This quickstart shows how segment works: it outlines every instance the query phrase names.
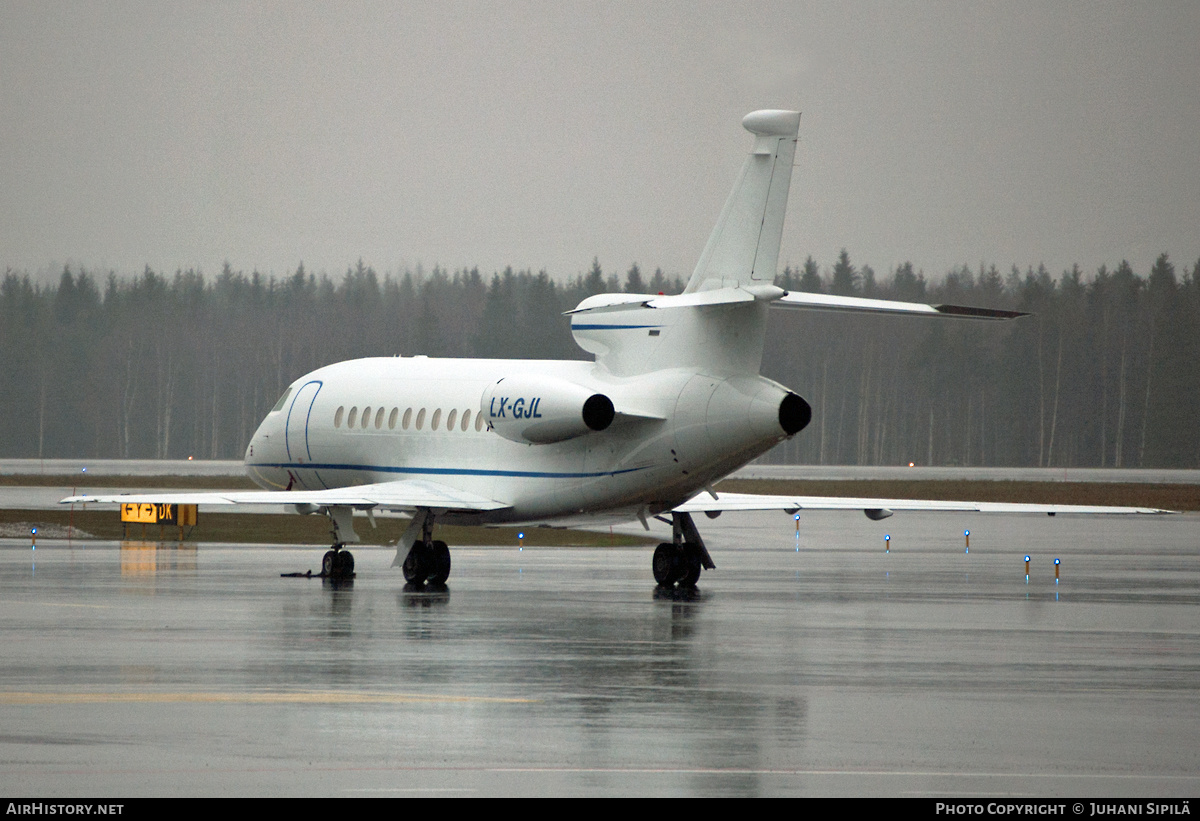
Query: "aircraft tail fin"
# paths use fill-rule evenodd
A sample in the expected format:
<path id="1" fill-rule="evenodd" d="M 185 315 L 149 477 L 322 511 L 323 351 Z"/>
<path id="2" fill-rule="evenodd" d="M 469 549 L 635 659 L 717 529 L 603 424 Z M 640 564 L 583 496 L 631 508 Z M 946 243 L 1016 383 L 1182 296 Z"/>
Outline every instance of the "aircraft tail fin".
<path id="1" fill-rule="evenodd" d="M 751 113 L 743 119 L 743 126 L 756 136 L 753 150 L 747 159 L 684 292 L 678 295 L 602 294 L 589 297 L 570 313 L 572 334 L 581 348 L 596 355 L 597 363 L 615 375 L 632 375 L 672 367 L 696 367 L 711 373 L 758 373 L 762 356 L 768 307 L 774 305 L 799 309 L 914 315 L 1004 321 L 1026 315 L 1020 312 L 949 305 L 931 305 L 811 293 L 789 293 L 774 284 L 800 120 L 799 112 L 764 110 Z"/>
<path id="2" fill-rule="evenodd" d="M 800 112 L 774 110 L 760 110 L 747 115 L 741 124 L 755 136 L 755 142 L 684 292 L 689 293 L 713 289 L 773 283 L 775 276 L 790 185 L 800 119 Z"/>
<path id="3" fill-rule="evenodd" d="M 668 367 L 703 367 L 713 372 L 757 372 L 761 361 L 768 304 L 785 293 L 774 284 L 800 121 L 800 112 L 762 109 L 746 116 L 741 124 L 755 136 L 755 142 L 683 294 L 675 296 L 620 294 L 597 295 L 584 300 L 571 314 L 572 332 L 578 345 L 597 356 L 597 362 L 614 374 L 630 375 Z"/>

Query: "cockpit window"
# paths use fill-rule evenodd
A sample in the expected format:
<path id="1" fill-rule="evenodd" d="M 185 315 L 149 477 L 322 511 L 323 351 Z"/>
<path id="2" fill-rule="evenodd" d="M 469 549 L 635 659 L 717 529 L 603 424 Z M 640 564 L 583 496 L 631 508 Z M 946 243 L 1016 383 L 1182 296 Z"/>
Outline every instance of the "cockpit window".
<path id="1" fill-rule="evenodd" d="M 289 386 L 285 391 L 271 411 L 273 413 L 282 410 L 291 393 L 291 387 Z"/>

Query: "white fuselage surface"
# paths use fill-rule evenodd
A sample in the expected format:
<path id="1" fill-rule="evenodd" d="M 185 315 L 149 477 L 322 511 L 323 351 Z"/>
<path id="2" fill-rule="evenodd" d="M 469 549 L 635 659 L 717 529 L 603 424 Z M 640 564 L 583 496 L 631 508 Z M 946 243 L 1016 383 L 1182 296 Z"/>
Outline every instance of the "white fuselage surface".
<path id="1" fill-rule="evenodd" d="M 249 477 L 265 489 L 322 490 L 401 480 L 423 479 L 503 503 L 501 510 L 452 513 L 447 518 L 465 522 L 543 522 L 592 516 L 622 521 L 670 509 L 787 436 L 778 419 L 786 389 L 761 376 L 710 372 L 692 367 L 667 369 L 629 376 L 615 376 L 591 361 L 477 360 L 396 357 L 353 360 L 324 367 L 295 381 L 281 403 L 263 421 L 246 450 Z M 580 415 L 579 404 L 595 394 L 611 399 L 614 415 L 604 430 L 569 427 Z M 558 420 L 560 441 L 543 441 L 537 426 L 550 427 Z M 646 329 L 616 328 L 612 333 L 647 334 Z"/>

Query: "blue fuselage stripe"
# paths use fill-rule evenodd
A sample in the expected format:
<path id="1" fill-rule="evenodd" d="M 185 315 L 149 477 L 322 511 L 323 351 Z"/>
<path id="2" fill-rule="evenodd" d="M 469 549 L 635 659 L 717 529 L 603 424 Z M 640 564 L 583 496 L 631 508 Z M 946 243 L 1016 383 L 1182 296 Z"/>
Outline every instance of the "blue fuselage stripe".
<path id="1" fill-rule="evenodd" d="M 598 330 L 621 329 L 653 329 L 660 328 L 663 326 L 657 325 L 625 325 L 603 324 L 572 324 L 572 330 Z"/>
<path id="2" fill-rule="evenodd" d="M 530 478 L 595 478 L 619 475 L 648 469 L 644 466 L 611 471 L 585 472 L 559 472 L 448 468 L 403 467 L 391 466 L 346 464 L 312 463 L 286 463 L 262 463 L 246 464 L 251 468 L 268 468 L 302 470 L 341 470 L 399 474 L 477 476 Z"/>

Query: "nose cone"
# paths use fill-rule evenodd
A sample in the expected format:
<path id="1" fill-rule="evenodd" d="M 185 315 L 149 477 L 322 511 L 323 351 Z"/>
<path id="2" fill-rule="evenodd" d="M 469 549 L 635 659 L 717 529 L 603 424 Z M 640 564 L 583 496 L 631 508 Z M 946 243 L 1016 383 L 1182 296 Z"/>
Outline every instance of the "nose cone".
<path id="1" fill-rule="evenodd" d="M 265 438 L 262 432 L 261 425 L 259 429 L 252 437 L 247 446 L 244 456 L 244 464 L 248 473 L 252 471 L 254 465 L 264 463 L 266 455 Z"/>
<path id="2" fill-rule="evenodd" d="M 260 464 L 286 461 L 285 434 L 286 413 L 273 411 L 261 422 L 251 438 L 246 450 L 245 460 L 247 464 Z"/>
<path id="3" fill-rule="evenodd" d="M 285 467 L 280 467 L 280 463 L 285 462 L 285 454 L 281 452 L 282 432 L 275 430 L 276 426 L 274 418 L 280 414 L 271 414 L 264 420 L 251 438 L 245 452 L 244 463 L 248 477 L 262 488 L 277 489 L 284 487 L 287 481 L 287 472 Z"/>
<path id="4" fill-rule="evenodd" d="M 271 414 L 260 424 L 251 438 L 245 452 L 244 461 L 247 466 L 256 462 L 262 462 L 267 455 L 265 451 L 269 448 L 270 436 Z"/>

